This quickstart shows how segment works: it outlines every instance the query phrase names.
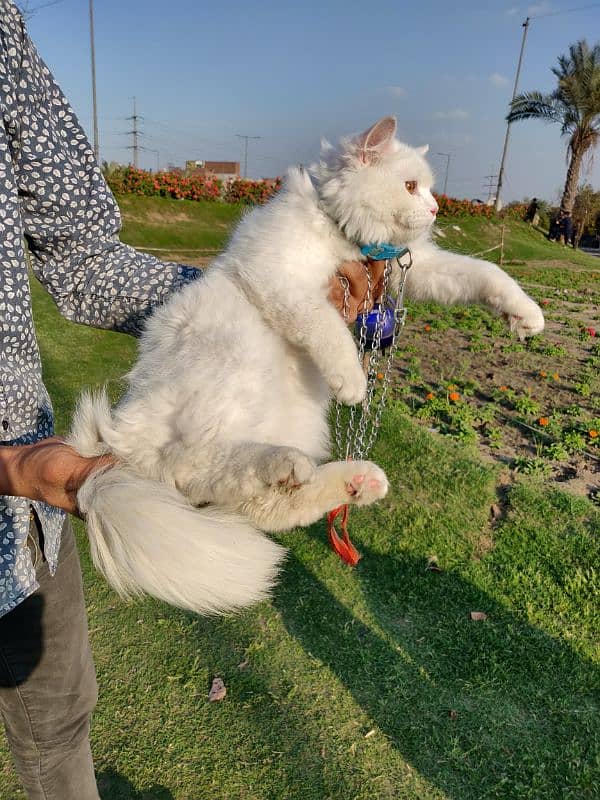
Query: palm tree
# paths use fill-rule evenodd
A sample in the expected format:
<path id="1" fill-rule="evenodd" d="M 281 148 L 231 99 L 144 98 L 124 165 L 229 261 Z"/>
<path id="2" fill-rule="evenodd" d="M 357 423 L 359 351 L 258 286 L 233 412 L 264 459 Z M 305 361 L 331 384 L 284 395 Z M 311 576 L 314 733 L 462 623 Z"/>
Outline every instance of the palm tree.
<path id="1" fill-rule="evenodd" d="M 558 87 L 551 94 L 543 94 L 537 91 L 526 92 L 515 97 L 511 105 L 511 110 L 507 117 L 508 122 L 532 118 L 561 124 L 561 135 L 569 136 L 567 153 L 568 159 L 568 169 L 560 209 L 571 214 L 575 200 L 583 158 L 600 142 L 600 42 L 591 49 L 584 39 L 569 47 L 569 54 L 558 57 L 558 66 L 551 69 L 558 80 Z"/>

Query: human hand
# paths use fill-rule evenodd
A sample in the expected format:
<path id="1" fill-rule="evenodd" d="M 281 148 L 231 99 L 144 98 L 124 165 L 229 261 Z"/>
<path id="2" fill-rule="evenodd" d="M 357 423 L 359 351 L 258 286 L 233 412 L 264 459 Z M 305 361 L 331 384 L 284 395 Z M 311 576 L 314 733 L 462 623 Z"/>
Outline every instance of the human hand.
<path id="1" fill-rule="evenodd" d="M 49 503 L 70 513 L 80 516 L 77 504 L 77 491 L 93 471 L 116 463 L 116 459 L 109 455 L 85 459 L 59 437 L 52 437 L 30 445 L 10 447 L 0 447 L 0 493 L 13 496 L 20 496 Z"/>
<path id="2" fill-rule="evenodd" d="M 343 263 L 335 275 L 330 279 L 328 298 L 348 323 L 354 322 L 359 314 L 369 309 L 380 299 L 383 289 L 385 260 L 377 261 L 368 260 L 364 262 L 352 261 Z M 345 308 L 345 291 L 340 276 L 348 281 L 349 290 L 347 308 Z M 371 297 L 367 303 L 368 288 L 367 269 L 371 277 Z"/>

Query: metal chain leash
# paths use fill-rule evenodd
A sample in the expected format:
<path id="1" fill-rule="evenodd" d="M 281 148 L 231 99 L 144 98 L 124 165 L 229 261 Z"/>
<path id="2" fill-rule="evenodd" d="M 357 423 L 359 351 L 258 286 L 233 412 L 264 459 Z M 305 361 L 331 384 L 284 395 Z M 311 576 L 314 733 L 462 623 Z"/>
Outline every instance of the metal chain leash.
<path id="1" fill-rule="evenodd" d="M 392 259 L 386 259 L 379 310 L 370 343 L 368 338 L 367 313 L 362 313 L 357 334 L 357 348 L 359 361 L 367 375 L 367 391 L 362 404 L 349 407 L 347 428 L 342 431 L 342 405 L 336 402 L 334 417 L 334 433 L 336 456 L 341 459 L 365 459 L 373 447 L 380 424 L 391 380 L 392 367 L 400 335 L 406 320 L 406 309 L 404 305 L 405 286 L 407 274 L 412 264 L 412 255 L 408 252 L 395 259 L 400 275 L 396 297 L 390 302 L 388 291 L 391 283 Z M 393 327 L 391 341 L 383 351 L 381 345 L 387 311 L 393 313 Z M 349 285 L 346 278 L 340 277 L 344 290 L 343 316 L 347 321 L 349 305 Z M 372 285 L 370 272 L 365 264 L 368 288 L 364 304 L 368 309 L 371 305 Z"/>

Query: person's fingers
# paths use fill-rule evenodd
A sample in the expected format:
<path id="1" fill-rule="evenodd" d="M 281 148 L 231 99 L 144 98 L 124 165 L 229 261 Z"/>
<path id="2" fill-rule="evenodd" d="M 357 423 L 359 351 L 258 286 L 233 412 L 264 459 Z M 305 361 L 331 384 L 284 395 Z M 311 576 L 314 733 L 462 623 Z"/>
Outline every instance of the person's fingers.
<path id="1" fill-rule="evenodd" d="M 329 299 L 349 323 L 354 322 L 358 314 L 370 310 L 381 298 L 384 286 L 385 261 L 374 261 L 368 260 L 364 262 L 353 261 L 343 263 L 329 283 Z"/>
<path id="2" fill-rule="evenodd" d="M 383 292 L 385 275 L 385 270 L 386 262 L 383 260 L 379 261 L 368 261 L 368 265 L 371 271 L 373 291 L 373 296 L 375 301 L 379 301 Z"/>
<path id="3" fill-rule="evenodd" d="M 338 285 L 333 287 L 330 281 L 330 291 L 329 298 L 347 322 L 351 323 L 355 321 L 360 303 L 367 291 L 368 283 L 364 266 L 361 262 L 343 262 L 333 280 Z"/>

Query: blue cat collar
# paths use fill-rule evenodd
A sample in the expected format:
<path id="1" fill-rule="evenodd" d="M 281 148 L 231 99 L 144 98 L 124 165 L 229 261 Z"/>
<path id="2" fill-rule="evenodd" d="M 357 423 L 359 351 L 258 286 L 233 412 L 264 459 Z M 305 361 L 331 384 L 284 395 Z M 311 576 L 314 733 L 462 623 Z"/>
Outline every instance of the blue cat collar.
<path id="1" fill-rule="evenodd" d="M 369 244 L 365 245 L 360 248 L 362 255 L 374 261 L 393 259 L 391 258 L 400 258 L 410 251 L 408 247 L 397 247 L 388 243 L 386 244 Z"/>

